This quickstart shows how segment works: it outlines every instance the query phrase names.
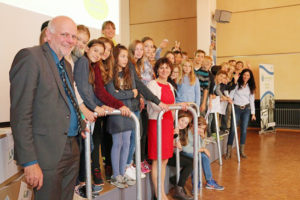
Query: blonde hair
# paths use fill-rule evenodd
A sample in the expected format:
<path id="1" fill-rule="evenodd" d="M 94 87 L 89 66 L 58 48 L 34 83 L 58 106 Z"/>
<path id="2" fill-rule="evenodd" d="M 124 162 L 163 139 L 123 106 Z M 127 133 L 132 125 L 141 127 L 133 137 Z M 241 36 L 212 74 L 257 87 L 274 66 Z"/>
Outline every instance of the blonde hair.
<path id="1" fill-rule="evenodd" d="M 212 62 L 213 61 L 212 57 L 208 56 L 206 56 L 205 55 L 204 60 L 208 60 Z"/>
<path id="2" fill-rule="evenodd" d="M 89 27 L 87 27 L 84 25 L 77 25 L 77 30 L 78 32 L 82 32 L 87 34 L 89 39 L 90 39 L 90 32 L 88 28 Z"/>
<path id="3" fill-rule="evenodd" d="M 227 67 L 227 71 L 228 71 L 230 66 L 229 63 L 225 62 L 224 61 L 221 65 L 221 70 L 224 70 L 225 71 L 224 67 Z"/>
<path id="4" fill-rule="evenodd" d="M 178 83 L 181 84 L 182 84 L 184 78 L 183 67 L 184 65 L 189 64 L 190 64 L 191 70 L 191 71 L 188 76 L 190 80 L 190 85 L 194 85 L 196 80 L 196 77 L 194 71 L 193 62 L 190 60 L 184 60 L 179 68 L 180 74 L 179 72 Z"/>

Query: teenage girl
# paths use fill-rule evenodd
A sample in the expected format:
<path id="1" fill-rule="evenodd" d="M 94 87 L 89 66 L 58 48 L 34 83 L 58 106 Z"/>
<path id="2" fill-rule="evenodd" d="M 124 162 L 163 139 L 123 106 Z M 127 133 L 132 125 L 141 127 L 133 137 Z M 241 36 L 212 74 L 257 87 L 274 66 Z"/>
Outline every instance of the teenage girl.
<path id="1" fill-rule="evenodd" d="M 192 61 L 188 61 L 184 60 L 182 64 L 180 70 L 179 76 L 177 84 L 178 87 L 177 92 L 176 102 L 191 102 L 196 103 L 199 107 L 200 105 L 200 100 L 201 96 L 200 91 L 200 86 L 198 78 L 195 75 Z"/>
<path id="2" fill-rule="evenodd" d="M 146 85 L 151 81 L 154 79 L 154 73 L 152 65 L 150 63 L 150 59 L 153 47 L 154 47 L 154 43 L 152 38 L 148 37 L 144 37 L 141 41 L 143 42 L 144 47 L 143 62 L 141 70 L 141 78 L 142 82 Z M 141 134 L 141 162 L 142 160 L 141 167 L 143 172 L 145 173 L 150 172 L 151 168 L 151 166 L 146 160 L 147 156 L 146 151 L 147 137 L 148 121 L 147 106 L 145 101 L 145 106 L 141 111 L 140 115 L 141 119 L 141 125 L 143 128 L 143 130 Z"/>
<path id="3" fill-rule="evenodd" d="M 179 137 L 182 147 L 182 154 L 190 158 L 191 159 L 193 159 L 193 141 L 194 137 L 193 134 L 194 132 L 192 126 L 193 128 L 191 121 L 188 121 L 192 118 L 189 118 L 184 115 L 179 115 L 178 121 Z M 199 148 L 199 152 L 201 152 L 201 158 L 202 166 L 204 174 L 206 180 L 206 184 L 205 186 L 207 189 L 224 190 L 224 187 L 217 184 L 217 182 L 213 179 L 210 164 L 210 152 L 205 147 L 205 143 L 203 142 L 200 149 Z M 206 126 L 207 126 L 205 118 L 199 116 L 198 121 L 198 134 L 202 137 L 200 138 L 204 139 Z M 188 129 L 184 128 L 188 127 Z M 200 184 L 198 184 L 199 188 Z M 182 130 L 184 131 L 179 131 Z"/>
<path id="4" fill-rule="evenodd" d="M 112 173 L 111 157 L 112 139 L 111 134 L 108 133 L 106 128 L 107 120 L 108 116 L 104 116 L 106 117 L 97 118 L 94 130 L 101 134 L 94 134 L 93 137 L 93 141 L 95 145 L 101 144 L 102 159 L 103 158 L 104 158 L 105 164 L 105 172 L 106 180 L 109 181 L 111 177 Z M 112 71 L 114 64 L 114 59 L 112 54 L 113 50 L 114 44 L 111 40 L 105 37 L 101 37 L 97 39 L 105 44 L 105 50 L 102 56 L 101 61 L 102 59 L 102 63 L 100 66 L 100 72 L 96 73 L 97 79 L 102 79 L 104 86 L 112 79 Z M 92 156 L 92 160 L 95 165 L 92 165 L 92 169 L 97 168 L 99 168 L 100 165 L 99 160 L 99 148 L 98 148 L 93 151 Z M 98 94 L 101 95 L 101 93 Z"/>
<path id="5" fill-rule="evenodd" d="M 134 79 L 138 89 L 139 93 L 140 93 L 137 98 L 133 100 L 133 110 L 137 117 L 139 118 L 140 114 L 140 109 L 141 111 L 144 107 L 144 98 L 158 105 L 163 109 L 167 106 L 161 102 L 148 88 L 141 80 L 141 72 L 143 53 L 143 44 L 140 40 L 135 40 L 130 44 L 129 49 L 129 67 L 134 73 Z M 127 164 L 128 167 L 126 171 L 134 180 L 135 178 L 135 169 L 132 164 L 134 151 L 135 149 L 135 131 L 133 130 L 131 134 L 130 141 L 130 146 Z M 145 168 L 142 168 L 142 172 L 147 172 Z"/>
<path id="6" fill-rule="evenodd" d="M 119 116 L 110 116 L 108 120 L 107 127 L 108 131 L 112 134 L 113 142 L 111 153 L 112 164 L 113 170 L 113 175 L 111 181 L 112 184 L 120 188 L 124 188 L 128 185 L 135 184 L 135 180 L 125 175 L 126 164 L 128 157 L 130 141 L 130 137 L 134 126 L 132 119 L 127 117 Z M 138 96 L 138 91 L 142 90 L 142 86 L 135 81 L 134 68 L 129 68 L 128 57 L 128 52 L 127 48 L 119 44 L 115 47 L 113 52 L 115 63 L 113 71 L 113 79 L 107 85 L 107 90 L 115 97 L 120 100 L 134 112 L 134 99 Z M 153 100 L 155 104 L 163 105 L 160 102 Z"/>
<path id="7" fill-rule="evenodd" d="M 115 31 L 116 29 L 115 24 L 111 21 L 105 21 L 102 25 L 102 29 L 101 29 L 103 37 L 110 39 L 112 42 L 113 40 L 113 44 L 115 44 L 116 43 L 114 39 L 115 35 Z"/>

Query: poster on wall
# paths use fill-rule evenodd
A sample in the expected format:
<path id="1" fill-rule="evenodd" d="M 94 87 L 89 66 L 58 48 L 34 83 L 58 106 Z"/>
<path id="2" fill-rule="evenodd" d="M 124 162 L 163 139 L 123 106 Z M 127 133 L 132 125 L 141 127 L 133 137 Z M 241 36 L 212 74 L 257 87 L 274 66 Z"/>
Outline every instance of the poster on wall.
<path id="1" fill-rule="evenodd" d="M 260 133 L 268 132 L 270 131 L 274 131 L 275 129 L 274 112 L 275 108 L 274 87 L 274 66 L 271 64 L 260 64 L 259 66 L 260 94 L 260 107 L 261 125 L 261 129 Z"/>
<path id="2" fill-rule="evenodd" d="M 213 51 L 211 52 L 210 52 L 213 58 L 213 62 L 215 66 L 216 64 L 216 28 L 212 26 L 211 25 L 210 31 L 211 29 L 210 33 L 211 31 L 211 38 L 210 51 Z"/>

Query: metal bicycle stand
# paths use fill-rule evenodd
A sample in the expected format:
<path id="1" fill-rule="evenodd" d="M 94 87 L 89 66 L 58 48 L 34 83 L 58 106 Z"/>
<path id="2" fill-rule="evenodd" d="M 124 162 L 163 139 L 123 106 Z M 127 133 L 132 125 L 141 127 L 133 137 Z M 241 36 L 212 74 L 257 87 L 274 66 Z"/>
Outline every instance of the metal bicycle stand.
<path id="1" fill-rule="evenodd" d="M 236 147 L 238 162 L 239 163 L 240 163 L 240 159 L 239 144 L 238 138 L 237 127 L 236 121 L 235 110 L 233 102 L 231 105 L 232 105 L 232 109 L 233 123 L 235 135 Z"/>
<path id="2" fill-rule="evenodd" d="M 222 157 L 221 148 L 220 141 L 219 128 L 218 119 L 217 112 L 214 112 L 215 124 L 216 128 L 217 140 L 218 151 L 219 157 L 219 163 L 222 167 Z"/>
<path id="3" fill-rule="evenodd" d="M 140 147 L 140 126 L 138 118 L 137 118 L 133 112 L 132 111 L 130 117 L 134 120 L 135 124 L 135 135 L 136 133 L 135 140 L 136 148 L 135 152 L 136 166 L 136 185 L 137 189 L 136 192 L 137 200 L 142 200 L 141 185 L 141 168 Z M 90 132 L 86 132 L 85 147 L 85 159 L 87 183 L 86 185 L 87 193 L 87 198 L 88 200 L 92 200 L 92 194 L 91 173 L 91 161 L 90 140 Z M 121 111 L 119 110 L 115 110 L 111 112 L 106 111 L 106 115 L 121 115 Z M 88 122 L 87 127 L 91 126 Z"/>
<path id="4" fill-rule="evenodd" d="M 176 148 L 176 184 L 178 184 L 180 176 L 180 152 L 179 148 Z M 176 128 L 178 125 L 178 114 L 179 110 L 175 110 L 175 123 L 174 127 Z M 179 140 L 179 133 L 176 139 L 176 144 Z"/>
<path id="5" fill-rule="evenodd" d="M 90 136 L 92 132 L 91 127 L 92 122 L 91 124 L 89 121 L 86 125 L 86 128 L 90 130 L 89 132 L 85 132 L 85 135 L 86 137 L 84 141 L 85 143 L 85 158 L 86 176 L 86 188 L 87 198 L 88 200 L 92 200 L 92 191 L 91 174 L 91 150 L 90 143 L 91 145 Z"/>
<path id="6" fill-rule="evenodd" d="M 202 159 L 201 152 L 198 152 L 198 163 L 199 161 L 198 170 L 200 184 L 200 188 L 202 188 L 202 183 L 203 185 L 202 178 Z M 199 118 L 200 116 L 200 110 L 199 106 L 195 103 L 192 102 L 188 104 L 193 107 L 196 111 L 198 115 Z M 202 148 L 201 138 L 199 135 L 199 148 Z"/>
<path id="7" fill-rule="evenodd" d="M 161 122 L 163 115 L 166 111 L 161 111 L 158 116 L 157 121 L 157 160 L 158 164 L 157 169 L 157 199 L 160 200 L 162 199 L 162 188 L 161 177 L 162 157 L 162 126 Z M 198 129 L 198 117 L 196 111 L 190 106 L 188 106 L 187 110 L 191 112 L 193 116 L 194 134 L 194 158 L 193 163 L 194 177 L 194 200 L 197 200 L 198 198 L 198 153 L 197 155 L 198 149 L 198 133 L 197 135 Z M 172 110 L 180 110 L 183 108 L 180 106 L 170 106 L 169 109 Z"/>

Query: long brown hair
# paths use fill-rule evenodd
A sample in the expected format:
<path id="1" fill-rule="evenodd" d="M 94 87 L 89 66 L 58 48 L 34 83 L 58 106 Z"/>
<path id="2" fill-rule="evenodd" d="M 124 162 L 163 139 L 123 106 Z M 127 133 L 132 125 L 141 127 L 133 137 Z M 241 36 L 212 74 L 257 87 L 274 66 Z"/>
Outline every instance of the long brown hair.
<path id="1" fill-rule="evenodd" d="M 105 60 L 102 60 L 102 64 L 103 63 L 100 67 L 100 68 L 102 79 L 105 85 L 111 80 L 112 80 L 113 74 L 114 61 L 113 54 L 113 50 L 114 46 L 113 42 L 109 39 L 104 37 L 99 37 L 98 40 L 104 43 L 109 43 L 111 45 L 111 49 L 109 57 Z"/>
<path id="2" fill-rule="evenodd" d="M 95 63 L 92 63 L 90 59 L 88 57 L 86 51 L 84 55 L 87 57 L 89 64 L 89 76 L 88 80 L 90 84 L 94 86 L 95 78 L 95 74 L 94 69 L 95 67 L 99 67 L 101 69 L 102 62 L 101 61 L 101 60 Z M 105 50 L 105 46 L 104 43 L 96 39 L 91 40 L 88 44 L 87 47 L 90 48 L 96 45 L 101 45 Z"/>
<path id="3" fill-rule="evenodd" d="M 136 72 L 139 78 L 141 79 L 141 71 L 144 70 L 144 64 L 143 57 L 141 58 L 136 61 L 135 62 L 134 56 L 136 47 L 138 44 L 142 44 L 143 46 L 143 42 L 142 42 L 139 40 L 135 40 L 129 45 L 128 54 L 129 52 L 129 57 L 130 61 L 134 64 Z"/>
<path id="4" fill-rule="evenodd" d="M 121 88 L 120 83 L 119 72 L 119 68 L 118 59 L 121 51 L 124 50 L 128 52 L 127 48 L 124 46 L 120 44 L 119 44 L 115 47 L 114 48 L 113 52 L 115 63 L 115 65 L 113 69 L 113 79 L 115 88 L 118 90 L 122 89 L 123 90 L 128 89 L 132 89 L 132 79 L 129 67 L 127 62 L 127 64 L 126 67 L 122 68 L 123 74 L 123 80 L 124 86 L 125 87 Z"/>
<path id="5" fill-rule="evenodd" d="M 189 118 L 189 125 L 185 128 L 181 130 L 179 130 L 179 139 L 182 146 L 186 146 L 188 143 L 188 132 L 190 124 L 192 120 L 192 116 L 190 112 L 186 111 L 184 111 L 180 110 L 178 113 L 178 121 L 180 118 L 187 117 Z"/>

